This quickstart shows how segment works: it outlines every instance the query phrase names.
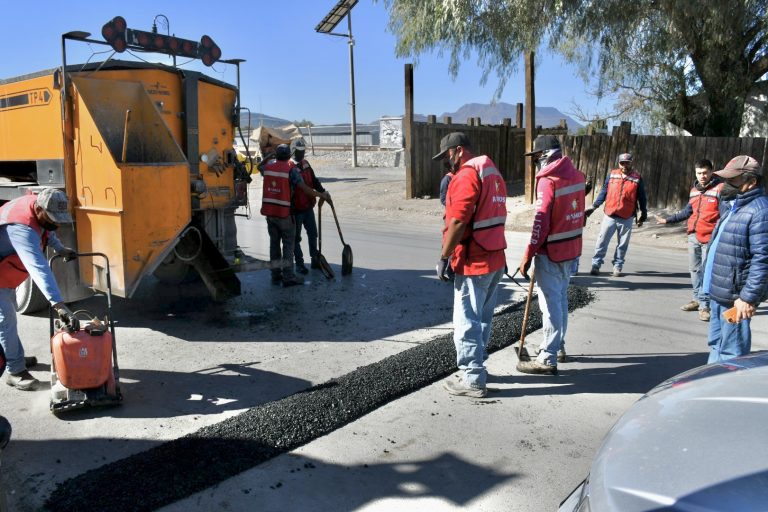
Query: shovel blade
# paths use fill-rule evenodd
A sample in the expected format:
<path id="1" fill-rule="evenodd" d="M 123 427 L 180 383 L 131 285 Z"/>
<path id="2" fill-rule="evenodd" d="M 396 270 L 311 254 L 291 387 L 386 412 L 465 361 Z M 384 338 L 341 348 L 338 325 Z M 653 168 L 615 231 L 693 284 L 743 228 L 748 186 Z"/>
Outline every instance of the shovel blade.
<path id="1" fill-rule="evenodd" d="M 348 275 L 352 273 L 353 265 L 353 256 L 351 246 L 345 243 L 342 254 L 342 275 Z"/>
<path id="2" fill-rule="evenodd" d="M 320 269 L 324 276 L 328 279 L 334 279 L 335 275 L 330 265 L 322 254 L 318 254 L 318 261 Z"/>

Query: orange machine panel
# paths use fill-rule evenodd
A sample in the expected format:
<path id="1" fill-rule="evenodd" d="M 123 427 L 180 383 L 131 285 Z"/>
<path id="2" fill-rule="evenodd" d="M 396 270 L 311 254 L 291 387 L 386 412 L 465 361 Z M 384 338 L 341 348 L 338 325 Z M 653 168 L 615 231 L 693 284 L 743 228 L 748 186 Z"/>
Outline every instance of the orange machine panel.
<path id="1" fill-rule="evenodd" d="M 52 356 L 59 379 L 65 387 L 72 389 L 86 389 L 98 387 L 107 382 L 110 376 L 112 365 L 112 336 L 110 332 L 106 332 L 98 336 L 93 336 L 81 330 L 73 333 L 62 331 L 55 334 L 52 340 Z"/>

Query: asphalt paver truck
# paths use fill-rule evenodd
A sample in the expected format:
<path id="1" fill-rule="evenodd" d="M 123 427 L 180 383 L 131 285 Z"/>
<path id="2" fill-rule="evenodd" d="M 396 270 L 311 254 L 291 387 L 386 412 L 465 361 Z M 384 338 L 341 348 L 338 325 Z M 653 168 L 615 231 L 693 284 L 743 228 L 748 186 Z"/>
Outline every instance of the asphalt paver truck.
<path id="1" fill-rule="evenodd" d="M 217 300 L 240 294 L 240 282 L 232 265 L 239 257 L 235 221 L 236 209 L 247 204 L 248 173 L 233 148 L 240 117 L 239 90 L 239 59 L 221 60 L 221 51 L 209 36 L 203 36 L 199 42 L 128 28 L 124 19 L 118 16 L 102 27 L 103 42 L 82 31 L 62 35 L 62 67 L 0 81 L 0 203 L 46 187 L 58 187 L 67 193 L 75 222 L 58 230 L 63 243 L 82 253 L 99 252 L 109 256 L 113 294 L 130 298 L 144 278 L 151 274 L 166 282 L 180 282 L 194 268 Z M 56 264 L 53 269 L 66 301 L 80 300 L 95 291 L 106 291 L 106 270 L 101 262 L 84 259 L 75 263 Z M 106 61 L 75 65 L 67 65 L 67 42 L 109 45 L 114 51 Z M 237 67 L 236 86 L 176 66 L 176 59 L 198 59 L 209 66 L 217 62 Z M 17 289 L 17 309 L 24 313 L 44 308 L 46 300 L 29 279 Z M 173 57 L 173 65 L 112 59 L 126 50 L 132 54 L 147 52 Z"/>

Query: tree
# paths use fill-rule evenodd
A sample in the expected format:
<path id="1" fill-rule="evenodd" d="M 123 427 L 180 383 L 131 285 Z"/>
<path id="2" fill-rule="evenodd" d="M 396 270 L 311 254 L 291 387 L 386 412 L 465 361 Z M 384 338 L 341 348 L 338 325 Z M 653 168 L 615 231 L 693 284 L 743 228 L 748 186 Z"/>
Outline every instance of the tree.
<path id="1" fill-rule="evenodd" d="M 462 61 L 475 52 L 483 72 L 480 82 L 484 85 L 492 73 L 498 76 L 497 98 L 516 69 L 520 53 L 544 46 L 578 64 L 585 79 L 596 76 L 601 94 L 622 91 L 662 111 L 665 119 L 696 135 L 721 136 L 738 135 L 746 99 L 753 85 L 768 72 L 768 0 L 535 0 L 383 0 L 390 13 L 389 29 L 397 36 L 396 54 L 403 58 L 435 50 L 441 55 L 447 52 L 450 57 L 449 71 L 455 76 Z"/>
<path id="2" fill-rule="evenodd" d="M 299 127 L 312 126 L 314 126 L 314 123 L 308 120 L 304 119 L 300 120 L 296 120 L 292 121 L 292 124 Z"/>

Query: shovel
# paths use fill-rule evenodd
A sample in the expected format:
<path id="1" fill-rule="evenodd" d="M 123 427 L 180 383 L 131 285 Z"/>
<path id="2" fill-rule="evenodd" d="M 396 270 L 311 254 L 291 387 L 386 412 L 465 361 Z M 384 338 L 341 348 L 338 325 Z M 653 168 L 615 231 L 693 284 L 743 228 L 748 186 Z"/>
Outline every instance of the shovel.
<path id="1" fill-rule="evenodd" d="M 519 347 L 516 353 L 520 361 L 530 361 L 530 356 L 527 350 L 524 346 L 526 331 L 533 291 L 535 278 L 535 266 L 531 271 L 527 297 L 521 329 L 521 331 Z"/>
<path id="2" fill-rule="evenodd" d="M 329 280 L 333 279 L 335 275 L 331 267 L 322 253 L 322 209 L 323 201 L 321 201 L 318 206 L 318 239 L 319 245 L 317 258 L 320 269 L 324 276 Z"/>
<path id="3" fill-rule="evenodd" d="M 343 246 L 342 257 L 342 275 L 347 275 L 351 274 L 353 266 L 353 256 L 351 246 L 345 243 L 343 237 L 333 203 L 329 203 L 331 207 L 334 218 L 340 238 Z"/>

